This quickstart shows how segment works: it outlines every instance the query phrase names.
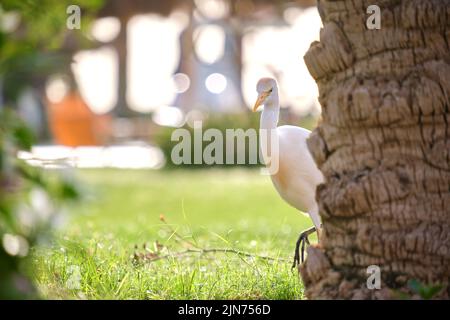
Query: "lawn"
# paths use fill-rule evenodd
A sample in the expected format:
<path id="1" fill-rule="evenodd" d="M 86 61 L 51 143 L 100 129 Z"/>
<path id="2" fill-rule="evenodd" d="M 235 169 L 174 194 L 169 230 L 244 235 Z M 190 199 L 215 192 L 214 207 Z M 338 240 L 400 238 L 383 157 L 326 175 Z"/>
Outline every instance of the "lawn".
<path id="1" fill-rule="evenodd" d="M 43 297 L 51 299 L 70 298 L 83 299 L 303 299 L 303 287 L 295 270 L 290 270 L 295 242 L 300 231 L 312 225 L 308 218 L 286 204 L 280 199 L 272 185 L 269 177 L 260 175 L 258 170 L 233 169 L 221 170 L 177 170 L 141 171 L 104 169 L 100 170 L 82 170 L 75 173 L 85 189 L 85 199 L 79 204 L 70 208 L 67 221 L 57 233 L 51 243 L 39 247 L 33 252 L 34 274 Z M 253 256 L 246 256 L 231 252 L 211 252 L 179 254 L 187 250 L 197 251 L 229 249 L 248 252 Z M 275 260 L 262 259 L 258 256 L 270 257 Z M 162 214 L 165 221 L 159 220 Z"/>

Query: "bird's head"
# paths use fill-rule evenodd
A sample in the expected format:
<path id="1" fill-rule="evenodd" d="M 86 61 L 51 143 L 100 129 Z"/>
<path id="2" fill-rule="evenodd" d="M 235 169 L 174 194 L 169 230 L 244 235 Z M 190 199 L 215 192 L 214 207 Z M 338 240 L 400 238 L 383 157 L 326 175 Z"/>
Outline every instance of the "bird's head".
<path id="1" fill-rule="evenodd" d="M 253 108 L 253 112 L 256 112 L 259 106 L 267 104 L 271 102 L 274 97 L 278 94 L 278 89 L 276 80 L 272 78 L 263 78 L 258 81 L 256 88 L 258 93 L 258 97 L 256 102 Z"/>

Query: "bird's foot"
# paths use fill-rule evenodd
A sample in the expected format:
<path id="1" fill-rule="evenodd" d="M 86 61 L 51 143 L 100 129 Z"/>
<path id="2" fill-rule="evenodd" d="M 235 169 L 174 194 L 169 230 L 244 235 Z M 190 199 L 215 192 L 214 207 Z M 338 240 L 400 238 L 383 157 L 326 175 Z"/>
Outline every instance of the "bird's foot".
<path id="1" fill-rule="evenodd" d="M 310 244 L 308 237 L 312 233 L 316 232 L 316 228 L 312 227 L 300 233 L 299 237 L 296 243 L 295 251 L 294 260 L 292 267 L 293 268 L 295 268 L 299 264 L 304 262 L 304 258 L 305 246 Z"/>

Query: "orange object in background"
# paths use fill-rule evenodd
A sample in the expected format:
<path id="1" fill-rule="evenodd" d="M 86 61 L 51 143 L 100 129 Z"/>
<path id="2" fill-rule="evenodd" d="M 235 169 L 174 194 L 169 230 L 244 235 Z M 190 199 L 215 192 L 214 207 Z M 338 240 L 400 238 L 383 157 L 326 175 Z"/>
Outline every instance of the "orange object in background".
<path id="1" fill-rule="evenodd" d="M 49 122 L 55 143 L 70 146 L 104 145 L 107 142 L 111 134 L 111 116 L 107 115 L 99 115 L 92 112 L 77 91 L 72 91 L 65 96 L 62 101 L 57 103 L 47 102 Z"/>

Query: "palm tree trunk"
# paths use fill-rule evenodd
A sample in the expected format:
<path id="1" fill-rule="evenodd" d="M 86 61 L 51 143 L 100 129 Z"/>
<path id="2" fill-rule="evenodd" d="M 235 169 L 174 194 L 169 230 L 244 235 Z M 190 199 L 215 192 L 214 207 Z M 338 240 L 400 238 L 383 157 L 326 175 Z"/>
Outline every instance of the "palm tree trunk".
<path id="1" fill-rule="evenodd" d="M 411 284 L 413 279 L 424 287 L 440 286 L 433 298 L 449 298 L 450 294 L 450 85 L 450 0 L 381 0 L 375 1 L 353 0 L 319 0 L 318 4 L 324 26 L 319 42 L 314 42 L 304 58 L 310 72 L 318 83 L 323 120 L 308 140 L 308 146 L 327 181 L 316 190 L 324 227 L 320 247 L 309 247 L 307 261 L 299 268 L 309 298 L 394 299 L 403 295 L 420 297 Z M 376 3 L 381 9 L 381 30 L 368 30 L 366 26 L 366 7 Z M 369 289 L 367 267 L 374 264 L 380 268 L 381 289 Z"/>

